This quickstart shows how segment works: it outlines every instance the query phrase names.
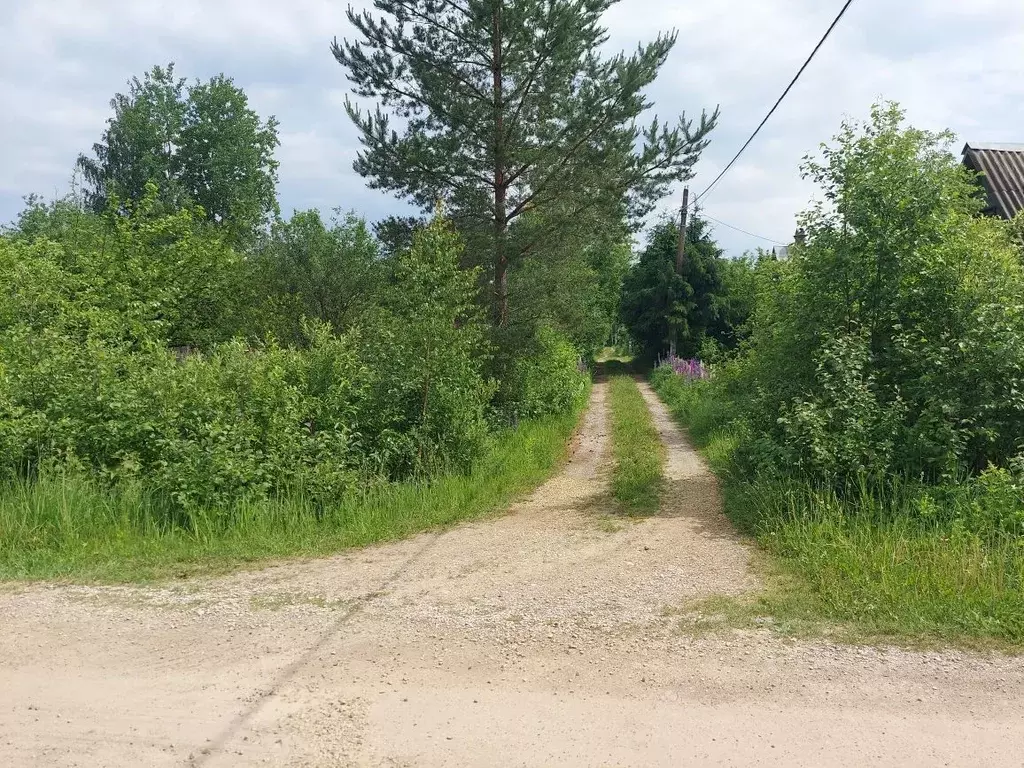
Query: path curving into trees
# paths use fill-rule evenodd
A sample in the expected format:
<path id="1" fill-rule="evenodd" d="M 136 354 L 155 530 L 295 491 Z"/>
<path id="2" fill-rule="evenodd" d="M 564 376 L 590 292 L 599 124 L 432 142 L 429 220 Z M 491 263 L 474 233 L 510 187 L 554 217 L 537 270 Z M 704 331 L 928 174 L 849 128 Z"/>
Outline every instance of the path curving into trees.
<path id="1" fill-rule="evenodd" d="M 559 474 L 500 517 L 311 562 L 288 563 L 222 578 L 141 587 L 7 586 L 0 593 L 0 765 L 65 765 L 439 765 L 1013 765 L 1024 752 L 1024 729 L 1020 729 L 1024 673 L 1018 661 L 955 652 L 925 653 L 784 640 L 767 629 L 697 633 L 680 622 L 696 600 L 757 590 L 750 549 L 723 518 L 716 481 L 647 386 L 640 386 L 668 452 L 665 499 L 659 516 L 634 521 L 615 516 L 607 497 L 609 451 L 604 384 L 598 383 L 568 462 Z"/>

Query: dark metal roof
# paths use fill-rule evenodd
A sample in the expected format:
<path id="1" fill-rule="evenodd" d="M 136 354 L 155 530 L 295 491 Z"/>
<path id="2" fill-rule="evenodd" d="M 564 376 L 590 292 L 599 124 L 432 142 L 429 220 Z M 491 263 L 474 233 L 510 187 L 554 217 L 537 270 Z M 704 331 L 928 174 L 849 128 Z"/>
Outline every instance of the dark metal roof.
<path id="1" fill-rule="evenodd" d="M 963 150 L 964 162 L 970 168 L 983 174 L 981 180 L 987 195 L 990 211 L 1006 219 L 1012 219 L 1016 214 L 1024 209 L 1024 144 L 966 144 Z"/>

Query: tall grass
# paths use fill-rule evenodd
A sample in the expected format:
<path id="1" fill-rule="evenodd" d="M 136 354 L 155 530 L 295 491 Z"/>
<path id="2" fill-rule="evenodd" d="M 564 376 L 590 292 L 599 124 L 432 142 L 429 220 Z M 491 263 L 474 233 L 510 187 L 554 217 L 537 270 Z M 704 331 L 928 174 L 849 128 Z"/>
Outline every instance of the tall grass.
<path id="1" fill-rule="evenodd" d="M 891 477 L 884 486 L 863 484 L 841 491 L 794 477 L 757 478 L 743 473 L 732 459 L 749 436 L 733 420 L 735 407 L 722 387 L 706 382 L 687 383 L 682 377 L 659 371 L 651 381 L 676 418 L 687 428 L 724 484 L 727 514 L 740 526 L 755 535 L 781 577 L 776 589 L 763 597 L 760 606 L 778 612 L 780 619 L 840 623 L 855 634 L 912 641 L 1024 645 L 1024 540 L 1015 526 L 997 526 L 982 514 L 993 495 L 978 481 L 935 488 Z"/>
<path id="2" fill-rule="evenodd" d="M 139 486 L 108 490 L 77 474 L 45 475 L 33 482 L 21 482 L 0 488 L 0 579 L 68 579 L 92 581 L 131 581 L 229 570 L 253 562 L 280 557 L 325 555 L 347 548 L 393 539 L 493 512 L 546 479 L 564 456 L 566 444 L 579 419 L 580 407 L 565 415 L 522 423 L 516 430 L 496 435 L 468 474 L 443 476 L 429 481 L 376 486 L 340 499 L 334 506 L 319 507 L 298 493 L 272 500 L 238 503 L 230 507 L 198 511 L 187 526 L 171 524 L 161 498 Z"/>
<path id="3" fill-rule="evenodd" d="M 610 381 L 610 413 L 613 454 L 615 462 L 612 480 L 613 496 L 627 514 L 641 515 L 657 513 L 664 482 L 663 467 L 665 459 L 665 450 L 645 402 L 634 380 L 628 376 L 613 376 Z"/>
<path id="4" fill-rule="evenodd" d="M 756 482 L 746 491 L 759 519 L 759 537 L 767 549 L 810 585 L 820 602 L 820 609 L 828 618 L 855 623 L 871 634 L 944 638 L 989 638 L 1016 643 L 1024 642 L 1024 540 L 1002 532 L 975 533 L 956 521 L 955 511 L 944 520 L 923 520 L 918 516 L 919 490 L 895 480 L 895 487 L 886 495 L 864 488 L 840 496 L 832 489 L 814 488 L 806 484 Z"/>

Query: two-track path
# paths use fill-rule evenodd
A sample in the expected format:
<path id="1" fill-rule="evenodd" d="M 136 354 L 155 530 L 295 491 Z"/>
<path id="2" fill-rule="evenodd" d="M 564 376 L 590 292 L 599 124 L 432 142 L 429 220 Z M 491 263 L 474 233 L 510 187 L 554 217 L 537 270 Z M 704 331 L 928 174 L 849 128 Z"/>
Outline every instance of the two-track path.
<path id="1" fill-rule="evenodd" d="M 700 765 L 1024 765 L 1024 670 L 1019 660 L 951 652 L 928 654 L 784 641 L 765 631 L 694 636 L 681 630 L 676 609 L 694 599 L 758 588 L 748 566 L 750 552 L 722 517 L 716 482 L 649 390 L 642 386 L 669 452 L 667 501 L 662 516 L 635 522 L 608 517 L 605 385 L 598 384 L 570 460 L 558 475 L 503 516 L 333 557 L 164 587 L 13 586 L 0 589 L 0 766 L 323 765 L 411 766 Z"/>

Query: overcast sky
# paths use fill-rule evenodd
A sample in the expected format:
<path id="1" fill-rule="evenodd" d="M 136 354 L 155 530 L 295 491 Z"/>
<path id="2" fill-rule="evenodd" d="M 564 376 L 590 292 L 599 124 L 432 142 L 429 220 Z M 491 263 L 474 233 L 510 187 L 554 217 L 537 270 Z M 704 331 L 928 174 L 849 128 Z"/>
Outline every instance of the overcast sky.
<path id="1" fill-rule="evenodd" d="M 224 72 L 246 90 L 256 111 L 280 119 L 280 195 L 283 212 L 309 207 L 353 209 L 372 220 L 404 208 L 394 197 L 368 189 L 350 167 L 358 144 L 341 104 L 348 84 L 328 48 L 331 38 L 351 35 L 343 2 L 304 0 L 3 0 L 0 16 L 4 44 L 0 51 L 0 105 L 0 221 L 12 220 L 30 191 L 49 197 L 65 192 L 76 156 L 101 136 L 112 95 L 154 64 L 175 61 L 178 74 L 192 78 Z M 1020 0 L 858 0 L 761 135 L 704 202 L 708 215 L 766 238 L 789 243 L 797 215 L 815 191 L 798 177 L 801 157 L 834 134 L 844 116 L 864 117 L 874 99 L 899 100 L 917 127 L 955 130 L 963 141 L 1024 141 L 1024 3 Z M 702 190 L 738 149 L 785 86 L 843 4 L 837 0 L 623 0 L 606 15 L 615 49 L 630 48 L 674 27 L 680 40 L 650 94 L 658 114 L 667 118 L 721 105 L 722 118 L 690 188 Z M 730 254 L 772 243 L 716 225 L 718 239 Z"/>

